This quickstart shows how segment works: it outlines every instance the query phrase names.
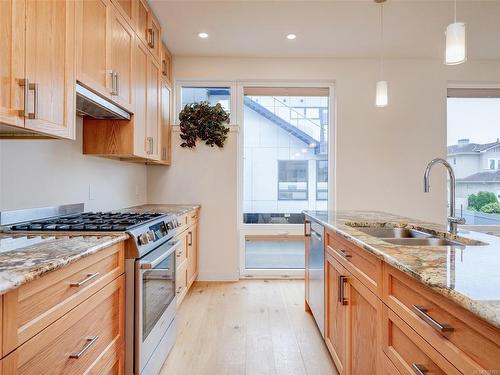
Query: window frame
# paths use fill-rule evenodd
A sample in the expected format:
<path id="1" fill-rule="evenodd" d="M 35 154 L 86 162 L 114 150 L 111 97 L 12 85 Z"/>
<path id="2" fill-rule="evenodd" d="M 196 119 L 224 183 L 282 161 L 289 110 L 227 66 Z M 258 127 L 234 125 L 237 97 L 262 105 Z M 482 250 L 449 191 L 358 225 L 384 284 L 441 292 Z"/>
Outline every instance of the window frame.
<path id="1" fill-rule="evenodd" d="M 238 99 L 237 91 L 238 89 L 237 83 L 233 81 L 219 81 L 197 80 L 180 80 L 176 80 L 175 87 L 175 101 L 174 105 L 175 111 L 171 111 L 174 117 L 171 122 L 175 125 L 174 130 L 178 130 L 179 122 L 179 113 L 183 110 L 182 99 L 182 91 L 183 87 L 200 88 L 229 88 L 230 91 L 229 96 L 229 100 L 230 120 L 228 125 L 232 130 L 238 127 L 237 123 Z"/>
<path id="2" fill-rule="evenodd" d="M 278 166 L 277 192 L 277 201 L 309 201 L 309 160 L 295 160 L 285 159 L 283 160 L 277 160 Z M 306 167 L 306 177 L 305 181 L 306 185 L 306 189 L 296 190 L 293 192 L 305 192 L 306 194 L 304 199 L 281 199 L 280 196 L 281 189 L 280 188 L 280 182 L 288 182 L 286 181 L 280 181 L 280 164 L 285 163 L 290 163 L 288 162 L 295 163 L 304 163 Z M 286 190 L 286 192 L 290 192 L 290 190 Z M 297 182 L 302 182 L 301 180 Z"/>

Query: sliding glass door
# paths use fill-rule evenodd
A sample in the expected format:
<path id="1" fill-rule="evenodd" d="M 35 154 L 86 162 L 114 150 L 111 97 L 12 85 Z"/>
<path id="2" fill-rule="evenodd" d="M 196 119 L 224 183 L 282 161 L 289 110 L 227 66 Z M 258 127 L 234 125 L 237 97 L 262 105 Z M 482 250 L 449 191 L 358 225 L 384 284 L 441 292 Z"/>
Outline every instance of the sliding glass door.
<path id="1" fill-rule="evenodd" d="M 247 276 L 303 276 L 304 260 L 304 244 L 302 234 L 303 210 L 328 210 L 328 200 L 332 193 L 329 189 L 330 160 L 329 155 L 329 133 L 331 112 L 329 87 L 244 87 L 242 98 L 242 181 L 242 252 L 241 273 Z"/>

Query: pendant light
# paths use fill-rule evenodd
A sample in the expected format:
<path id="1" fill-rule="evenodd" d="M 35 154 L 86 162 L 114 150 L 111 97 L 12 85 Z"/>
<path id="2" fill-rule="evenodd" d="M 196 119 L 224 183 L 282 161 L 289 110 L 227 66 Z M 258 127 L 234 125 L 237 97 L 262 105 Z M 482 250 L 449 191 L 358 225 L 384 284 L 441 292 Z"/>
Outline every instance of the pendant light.
<path id="1" fill-rule="evenodd" d="M 376 94 L 375 103 L 377 107 L 384 107 L 388 105 L 388 82 L 385 80 L 383 80 L 383 3 L 387 0 L 375 0 L 375 2 L 380 4 L 380 80 L 376 82 Z"/>
<path id="2" fill-rule="evenodd" d="M 466 30 L 465 23 L 461 22 L 457 22 L 456 15 L 456 0 L 454 0 L 454 22 L 448 25 L 445 32 L 446 39 L 445 60 L 445 65 L 455 65 L 463 63 L 467 60 L 466 47 Z"/>

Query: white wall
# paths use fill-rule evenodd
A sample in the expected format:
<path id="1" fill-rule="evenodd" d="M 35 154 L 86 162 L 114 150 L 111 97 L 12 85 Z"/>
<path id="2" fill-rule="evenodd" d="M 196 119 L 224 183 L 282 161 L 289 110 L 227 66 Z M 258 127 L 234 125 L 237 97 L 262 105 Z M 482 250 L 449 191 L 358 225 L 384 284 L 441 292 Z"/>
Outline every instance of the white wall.
<path id="1" fill-rule="evenodd" d="M 0 140 L 0 210 L 7 210 L 36 207 L 41 207 L 72 203 L 85 203 L 85 210 L 113 210 L 133 205 L 146 203 L 146 167 L 143 165 L 82 155 L 82 126 L 81 119 L 77 117 L 77 141 L 63 140 Z M 89 200 L 89 185 L 91 191 Z"/>
<path id="2" fill-rule="evenodd" d="M 191 79 L 212 81 L 285 80 L 297 80 L 336 81 L 336 134 L 331 133 L 336 143 L 336 183 L 334 191 L 337 209 L 381 210 L 437 222 L 444 222 L 446 215 L 446 190 L 444 169 L 432 171 L 432 190 L 430 194 L 423 194 L 422 175 L 428 161 L 437 156 L 446 157 L 446 90 L 448 82 L 500 82 L 500 61 L 470 61 L 460 66 L 446 67 L 439 60 L 388 60 L 385 65 L 386 78 L 389 82 L 389 107 L 377 109 L 374 104 L 374 82 L 379 79 L 377 61 L 362 59 L 305 59 L 178 57 L 174 61 L 174 75 L 177 80 Z M 238 257 L 237 214 L 237 133 L 232 133 L 229 144 L 223 151 L 207 149 L 203 146 L 194 151 L 179 150 L 177 138 L 174 134 L 173 166 L 168 169 L 148 167 L 148 200 L 152 202 L 198 202 L 202 204 L 200 279 L 237 278 Z"/>

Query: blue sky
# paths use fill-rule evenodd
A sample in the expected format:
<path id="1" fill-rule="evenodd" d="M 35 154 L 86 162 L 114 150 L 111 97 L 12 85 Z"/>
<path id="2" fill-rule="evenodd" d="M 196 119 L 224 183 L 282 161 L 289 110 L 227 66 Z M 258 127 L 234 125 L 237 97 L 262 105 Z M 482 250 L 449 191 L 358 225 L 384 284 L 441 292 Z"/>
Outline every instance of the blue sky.
<path id="1" fill-rule="evenodd" d="M 447 144 L 450 145 L 456 144 L 458 139 L 469 138 L 472 143 L 488 143 L 496 141 L 500 136 L 500 98 L 448 98 L 447 122 L 448 122 Z"/>

